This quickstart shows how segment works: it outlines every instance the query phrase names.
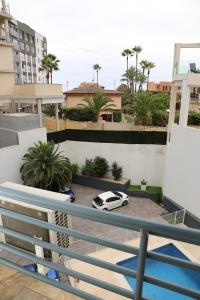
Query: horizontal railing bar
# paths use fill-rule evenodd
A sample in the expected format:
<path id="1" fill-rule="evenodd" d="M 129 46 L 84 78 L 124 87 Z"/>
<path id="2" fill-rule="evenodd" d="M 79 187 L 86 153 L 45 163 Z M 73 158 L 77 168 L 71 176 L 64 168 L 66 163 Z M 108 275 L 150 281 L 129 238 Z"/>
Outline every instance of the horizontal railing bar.
<path id="1" fill-rule="evenodd" d="M 88 283 L 99 287 L 108 290 L 112 292 L 123 296 L 130 299 L 134 299 L 134 297 L 133 292 L 130 291 L 126 289 L 119 287 L 98 279 L 96 279 L 92 277 L 60 265 L 53 263 L 42 258 L 36 256 L 32 254 L 27 253 L 27 251 L 24 251 L 16 247 L 15 247 L 1 243 L 0 244 L 0 249 L 2 249 L 11 253 L 28 259 L 36 263 L 38 263 L 48 268 L 57 270 L 58 271 L 79 279 Z"/>
<path id="2" fill-rule="evenodd" d="M 8 216 L 14 219 L 21 221 L 44 228 L 57 232 L 58 232 L 78 238 L 89 242 L 112 248 L 125 252 L 133 254 L 137 254 L 139 253 L 139 249 L 134 247 L 123 244 L 117 243 L 117 242 L 99 238 L 93 236 L 89 234 L 72 229 L 64 227 L 44 221 L 28 216 L 0 208 L 0 215 Z"/>
<path id="3" fill-rule="evenodd" d="M 164 288 L 177 292 L 181 294 L 189 296 L 194 298 L 195 299 L 200 299 L 200 291 L 198 291 L 194 289 L 187 288 L 183 286 L 172 283 L 168 281 L 163 280 L 153 277 L 154 276 L 145 275 L 144 277 L 144 281 L 155 285 Z"/>
<path id="4" fill-rule="evenodd" d="M 103 268 L 110 270 L 114 272 L 119 273 L 132 277 L 136 277 L 136 272 L 127 268 L 123 267 L 107 262 L 88 256 L 80 254 L 62 247 L 57 246 L 57 245 L 46 242 L 39 239 L 30 237 L 25 235 L 0 226 L 0 233 L 3 233 L 10 236 L 17 238 L 21 240 L 26 241 L 32 244 L 41 246 L 42 247 L 68 256 L 85 262 Z"/>
<path id="5" fill-rule="evenodd" d="M 65 234 L 70 235 L 74 237 L 104 246 L 112 248 L 129 253 L 136 255 L 140 254 L 139 253 L 139 248 L 134 247 L 107 240 L 94 237 L 91 235 L 84 233 L 68 228 L 63 227 L 44 221 L 40 220 L 14 212 L 4 209 L 0 208 L 0 215 L 8 216 L 14 219 L 25 222 L 51 230 Z M 167 255 L 162 254 L 151 251 L 147 251 L 147 257 L 157 260 L 189 269 L 196 271 L 200 271 L 200 264 Z"/>
<path id="6" fill-rule="evenodd" d="M 190 269 L 195 271 L 200 272 L 200 264 L 193 262 L 178 258 L 163 254 L 157 253 L 153 251 L 148 251 L 147 253 L 147 257 L 152 259 L 161 261 L 167 263 L 179 266 L 180 267 L 187 268 L 185 269 Z"/>
<path id="7" fill-rule="evenodd" d="M 176 239 L 176 240 L 190 243 L 200 245 L 200 231 L 196 229 L 181 228 L 173 225 L 162 224 L 144 220 L 138 218 L 134 218 L 130 216 L 97 210 L 80 205 L 58 201 L 41 196 L 37 195 L 32 195 L 29 193 L 7 188 L 3 187 L 0 187 L 0 196 L 7 197 L 37 206 L 43 207 L 57 211 L 64 212 L 81 218 L 85 218 L 97 222 L 103 223 L 128 229 L 138 231 L 141 229 L 145 229 L 149 231 L 149 234 L 162 236 L 167 238 Z"/>
<path id="8" fill-rule="evenodd" d="M 28 237 L 20 233 L 11 231 L 11 230 L 4 228 L 0 227 L 0 232 L 26 241 L 40 246 L 44 248 L 49 249 L 53 251 L 58 252 L 73 258 L 84 261 L 84 262 L 98 266 L 112 271 L 118 273 L 132 277 L 136 278 L 136 272 L 123 267 L 120 267 L 116 265 L 106 262 L 87 256 L 82 255 L 52 244 L 30 237 Z M 174 291 L 177 292 L 190 296 L 195 297 L 200 297 L 200 292 L 187 288 L 162 280 L 156 278 L 145 274 L 144 279 L 145 281 Z"/>
<path id="9" fill-rule="evenodd" d="M 84 299 L 91 300 L 103 300 L 103 299 L 96 296 L 94 296 L 86 292 L 76 288 L 74 288 L 65 283 L 57 282 L 57 281 L 44 276 L 38 273 L 30 271 L 20 266 L 15 263 L 2 258 L 0 258 L 0 264 L 11 268 L 16 270 L 17 271 L 25 274 L 32 277 L 37 280 L 39 280 L 46 283 L 58 288 L 75 295 Z"/>

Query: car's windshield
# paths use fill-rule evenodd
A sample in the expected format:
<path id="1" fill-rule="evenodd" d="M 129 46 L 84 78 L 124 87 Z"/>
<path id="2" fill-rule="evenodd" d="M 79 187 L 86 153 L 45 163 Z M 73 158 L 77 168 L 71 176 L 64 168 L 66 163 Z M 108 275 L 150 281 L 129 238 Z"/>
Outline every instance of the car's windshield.
<path id="1" fill-rule="evenodd" d="M 122 196 L 119 192 L 115 191 L 113 193 L 117 196 L 121 197 Z"/>

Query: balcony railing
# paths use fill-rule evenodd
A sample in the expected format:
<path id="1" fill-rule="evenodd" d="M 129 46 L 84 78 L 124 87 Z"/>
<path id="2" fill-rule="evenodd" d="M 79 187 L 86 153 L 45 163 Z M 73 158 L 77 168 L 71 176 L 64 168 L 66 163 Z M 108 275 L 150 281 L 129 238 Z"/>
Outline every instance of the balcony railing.
<path id="1" fill-rule="evenodd" d="M 52 231 L 57 232 L 93 243 L 103 246 L 108 247 L 132 254 L 138 255 L 138 265 L 136 271 L 92 257 L 78 253 L 51 243 L 44 241 L 38 239 L 1 226 L 0 232 L 8 236 L 13 237 L 67 256 L 114 272 L 136 278 L 136 284 L 135 293 L 129 290 L 92 277 L 57 264 L 16 247 L 10 245 L 6 243 L 0 243 L 0 248 L 6 251 L 23 257 L 48 268 L 54 269 L 60 272 L 79 279 L 88 283 L 112 292 L 130 299 L 143 300 L 148 299 L 142 296 L 143 283 L 147 282 L 157 286 L 171 290 L 196 299 L 200 299 L 200 291 L 170 282 L 151 276 L 145 274 L 145 259 L 148 258 L 200 272 L 200 264 L 182 259 L 169 256 L 151 251 L 147 251 L 148 241 L 148 236 L 151 235 L 168 238 L 174 240 L 196 245 L 200 245 L 200 231 L 195 229 L 181 228 L 175 226 L 157 223 L 110 212 L 105 212 L 69 203 L 65 203 L 36 195 L 3 187 L 0 187 L 0 196 L 17 200 L 24 203 L 57 211 L 93 221 L 111 225 L 130 230 L 140 232 L 140 247 L 138 248 L 124 244 L 90 235 L 70 228 L 66 228 L 25 215 L 8 210 L 4 208 L 0 208 L 0 215 L 9 217 L 9 218 L 37 226 Z M 31 272 L 11 261 L 4 258 L 0 258 L 0 263 L 28 275 L 85 299 L 96 300 L 101 300 L 98 296 L 92 295 L 87 292 L 78 289 L 71 286 L 48 278 L 40 274 Z"/>

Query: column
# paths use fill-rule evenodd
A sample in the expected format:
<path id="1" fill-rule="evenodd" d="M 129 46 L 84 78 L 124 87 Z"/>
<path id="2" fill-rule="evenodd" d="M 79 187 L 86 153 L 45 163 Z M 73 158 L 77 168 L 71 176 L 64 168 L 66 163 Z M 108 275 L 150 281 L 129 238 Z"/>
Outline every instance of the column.
<path id="1" fill-rule="evenodd" d="M 42 120 L 42 104 L 41 106 L 42 102 L 42 99 L 37 99 L 37 105 L 39 117 L 40 127 L 43 127 Z"/>
<path id="2" fill-rule="evenodd" d="M 17 110 L 19 114 L 20 112 L 20 102 L 17 102 Z"/>
<path id="3" fill-rule="evenodd" d="M 55 107 L 55 111 L 56 125 L 56 131 L 59 131 L 59 123 L 58 110 L 58 105 L 56 102 Z"/>
<path id="4" fill-rule="evenodd" d="M 179 125 L 183 127 L 187 127 L 188 115 L 189 110 L 190 96 L 190 88 L 187 84 L 187 82 L 185 79 L 182 84 L 181 101 L 180 114 L 179 121 Z"/>
<path id="5" fill-rule="evenodd" d="M 170 137 L 172 126 L 174 123 L 176 108 L 177 89 L 178 88 L 174 85 L 172 85 L 171 88 L 170 106 L 169 117 L 168 123 L 168 127 L 167 142 L 171 141 L 170 140 Z"/>
<path id="6" fill-rule="evenodd" d="M 32 113 L 35 113 L 35 106 L 36 105 L 32 104 Z"/>

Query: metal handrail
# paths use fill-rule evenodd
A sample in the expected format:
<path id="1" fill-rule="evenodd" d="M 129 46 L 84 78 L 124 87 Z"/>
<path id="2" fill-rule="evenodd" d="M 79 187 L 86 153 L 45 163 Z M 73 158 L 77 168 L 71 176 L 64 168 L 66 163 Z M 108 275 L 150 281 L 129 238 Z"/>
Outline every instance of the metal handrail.
<path id="1" fill-rule="evenodd" d="M 92 284 L 121 295 L 127 298 L 139 300 L 146 299 L 142 297 L 142 289 L 144 281 L 166 288 L 185 295 L 200 299 L 200 291 L 195 290 L 144 274 L 145 264 L 146 257 L 176 265 L 200 272 L 200 265 L 192 262 L 151 251 L 147 251 L 148 241 L 148 235 L 151 234 L 193 244 L 200 245 L 200 231 L 195 229 L 181 228 L 172 225 L 157 223 L 118 214 L 99 211 L 89 208 L 69 203 L 65 203 L 44 197 L 24 192 L 2 187 L 0 187 L 0 196 L 17 200 L 23 203 L 27 203 L 35 206 L 44 207 L 56 211 L 62 212 L 79 217 L 135 231 L 141 231 L 140 249 L 112 241 L 103 239 L 72 229 L 63 227 L 10 211 L 4 208 L 0 208 L 0 215 L 5 216 L 44 228 L 82 239 L 87 241 L 133 254 L 139 255 L 138 262 L 138 267 L 136 271 L 92 257 L 77 253 L 68 249 L 40 240 L 1 226 L 0 233 L 19 239 L 68 256 L 105 269 L 136 278 L 136 290 L 135 294 L 127 290 L 75 271 L 73 271 L 37 257 L 20 249 L 6 244 L 0 243 L 0 248 L 12 253 L 24 256 L 42 265 L 50 267 L 64 272 L 73 277 L 74 276 Z M 34 277 L 40 280 L 47 282 L 49 280 L 40 274 L 29 272 L 21 267 L 5 259 L 1 258 L 0 263 L 4 264 Z M 56 283 L 51 280 L 51 284 L 81 297 L 88 299 L 101 299 L 95 296 L 87 294 L 87 296 L 81 291 L 68 286 L 64 288 L 63 283 Z"/>

